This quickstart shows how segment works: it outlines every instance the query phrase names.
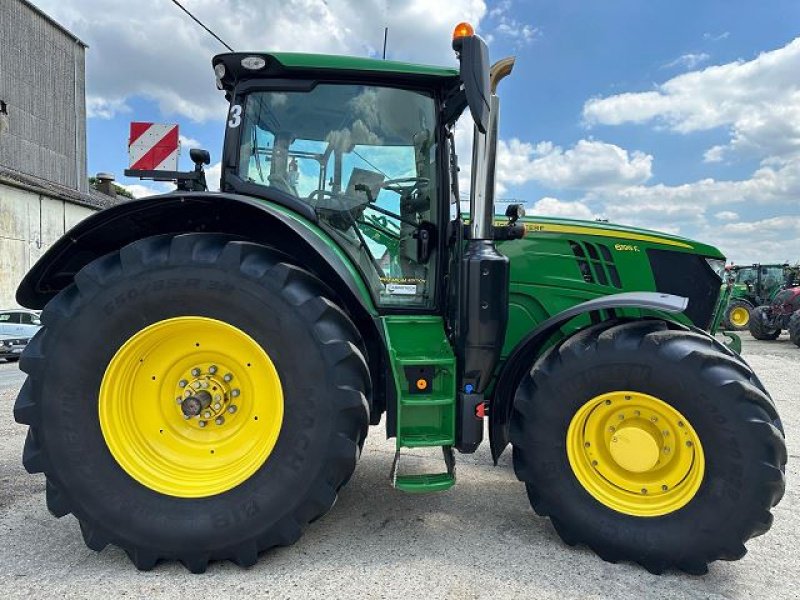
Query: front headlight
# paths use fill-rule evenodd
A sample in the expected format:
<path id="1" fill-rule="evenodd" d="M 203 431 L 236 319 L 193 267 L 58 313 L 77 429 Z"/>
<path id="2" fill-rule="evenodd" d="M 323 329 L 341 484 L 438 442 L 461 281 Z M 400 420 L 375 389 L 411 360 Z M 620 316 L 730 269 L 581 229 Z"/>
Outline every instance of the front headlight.
<path id="1" fill-rule="evenodd" d="M 723 281 L 725 270 L 726 260 L 724 259 L 705 258 L 706 262 L 717 275 Z"/>

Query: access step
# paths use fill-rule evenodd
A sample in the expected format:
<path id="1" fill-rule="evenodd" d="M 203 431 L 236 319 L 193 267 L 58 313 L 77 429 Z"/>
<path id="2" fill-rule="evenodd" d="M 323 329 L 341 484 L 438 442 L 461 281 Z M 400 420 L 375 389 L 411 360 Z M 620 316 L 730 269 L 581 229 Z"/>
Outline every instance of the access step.
<path id="1" fill-rule="evenodd" d="M 455 473 L 455 455 L 451 446 L 443 446 L 442 449 L 446 472 L 440 473 L 406 474 L 399 473 L 401 456 L 400 449 L 396 451 L 390 475 L 394 488 L 409 493 L 429 493 L 445 491 L 454 485 L 456 480 Z"/>

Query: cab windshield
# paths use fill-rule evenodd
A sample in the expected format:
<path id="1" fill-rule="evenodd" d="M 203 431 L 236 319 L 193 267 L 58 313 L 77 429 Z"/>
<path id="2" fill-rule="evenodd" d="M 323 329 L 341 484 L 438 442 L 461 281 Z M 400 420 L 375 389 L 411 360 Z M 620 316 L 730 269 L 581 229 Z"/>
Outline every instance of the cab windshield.
<path id="1" fill-rule="evenodd" d="M 246 98 L 239 159 L 240 178 L 297 197 L 313 207 L 322 225 L 348 253 L 364 273 L 380 305 L 429 305 L 433 302 L 436 228 L 438 218 L 436 174 L 436 114 L 433 96 L 420 92 L 397 88 L 336 84 L 318 84 L 310 91 L 275 91 L 250 93 Z"/>

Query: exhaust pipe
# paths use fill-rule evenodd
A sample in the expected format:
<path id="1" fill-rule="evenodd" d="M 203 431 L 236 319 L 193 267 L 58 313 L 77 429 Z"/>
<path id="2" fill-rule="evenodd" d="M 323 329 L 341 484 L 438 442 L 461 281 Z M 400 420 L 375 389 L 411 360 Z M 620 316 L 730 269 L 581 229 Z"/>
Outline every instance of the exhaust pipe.
<path id="1" fill-rule="evenodd" d="M 511 73 L 515 60 L 512 56 L 496 61 L 490 70 L 489 80 L 491 93 L 489 101 L 490 108 L 488 125 L 484 134 L 475 125 L 473 133 L 473 142 L 470 205 L 470 239 L 481 240 L 493 239 L 496 159 L 499 123 L 500 102 L 496 92 L 499 82 Z"/>

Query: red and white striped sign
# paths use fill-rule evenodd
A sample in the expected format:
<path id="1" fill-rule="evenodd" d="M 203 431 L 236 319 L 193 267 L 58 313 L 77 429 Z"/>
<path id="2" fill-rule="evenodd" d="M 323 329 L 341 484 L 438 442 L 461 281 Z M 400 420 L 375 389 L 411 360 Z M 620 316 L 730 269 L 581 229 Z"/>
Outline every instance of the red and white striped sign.
<path id="1" fill-rule="evenodd" d="M 178 166 L 179 146 L 179 134 L 178 125 L 137 122 L 131 122 L 130 127 L 130 134 L 128 146 L 129 154 L 129 164 L 131 169 L 148 170 L 161 170 L 176 171 Z"/>

